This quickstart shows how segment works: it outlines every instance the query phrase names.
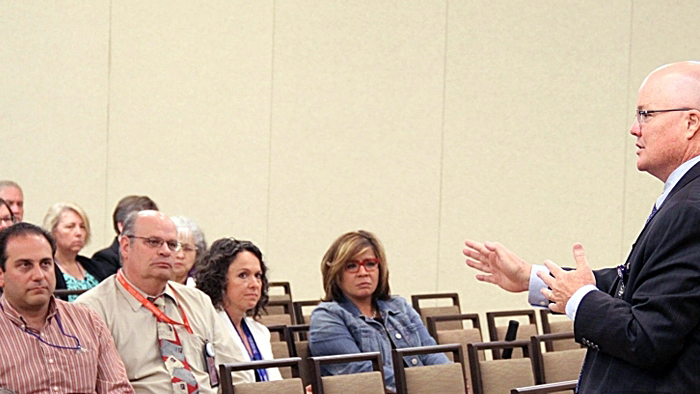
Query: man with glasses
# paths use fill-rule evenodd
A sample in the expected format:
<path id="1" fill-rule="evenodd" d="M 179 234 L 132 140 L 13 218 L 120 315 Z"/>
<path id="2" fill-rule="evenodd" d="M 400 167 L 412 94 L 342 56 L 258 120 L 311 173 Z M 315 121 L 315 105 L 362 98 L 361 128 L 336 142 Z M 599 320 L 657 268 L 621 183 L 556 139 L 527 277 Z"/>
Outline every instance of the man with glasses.
<path id="1" fill-rule="evenodd" d="M 476 278 L 513 292 L 529 290 L 532 306 L 548 306 L 554 312 L 566 313 L 573 321 L 576 341 L 589 347 L 579 381 L 579 393 L 625 392 L 644 393 L 696 393 L 700 384 L 700 258 L 700 132 L 700 62 L 682 62 L 661 67 L 650 74 L 639 89 L 635 120 L 630 131 L 636 138 L 638 170 L 647 172 L 665 183 L 663 192 L 656 202 L 626 261 L 618 267 L 591 271 L 581 244 L 574 244 L 573 251 L 576 269 L 567 272 L 549 260 L 544 266 L 530 265 L 498 243 L 483 243 L 468 240 L 464 250 L 468 265 L 482 272 Z"/>
<path id="2" fill-rule="evenodd" d="M 199 290 L 169 281 L 172 275 L 174 256 L 181 246 L 177 240 L 176 227 L 170 218 L 157 211 L 141 211 L 130 214 L 125 220 L 119 243 L 123 265 L 121 270 L 78 298 L 76 302 L 88 305 L 101 315 L 110 329 L 119 353 L 124 361 L 129 379 L 137 393 L 193 393 L 208 394 L 217 392 L 218 378 L 216 370 L 221 363 L 243 362 L 244 358 L 220 320 L 208 297 Z M 239 372 L 233 374 L 234 383 L 254 380 L 247 373 Z"/>

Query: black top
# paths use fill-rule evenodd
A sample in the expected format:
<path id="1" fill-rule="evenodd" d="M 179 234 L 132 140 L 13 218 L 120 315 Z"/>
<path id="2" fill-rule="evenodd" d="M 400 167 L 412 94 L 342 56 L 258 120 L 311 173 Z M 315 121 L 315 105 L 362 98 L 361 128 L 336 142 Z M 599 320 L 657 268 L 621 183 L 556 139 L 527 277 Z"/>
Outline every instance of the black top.
<path id="1" fill-rule="evenodd" d="M 119 256 L 119 244 L 118 239 L 116 236 L 113 242 L 109 247 L 96 252 L 92 257 L 92 260 L 95 265 L 99 266 L 106 276 L 109 276 L 116 273 L 121 267 Z"/>
<path id="2" fill-rule="evenodd" d="M 106 274 L 104 270 L 91 259 L 85 256 L 78 255 L 76 258 L 77 262 L 89 273 L 92 275 L 100 282 L 110 275 Z M 54 265 L 55 270 L 56 282 L 56 289 L 68 289 L 62 272 L 57 264 Z M 60 297 L 66 300 L 66 297 Z"/>

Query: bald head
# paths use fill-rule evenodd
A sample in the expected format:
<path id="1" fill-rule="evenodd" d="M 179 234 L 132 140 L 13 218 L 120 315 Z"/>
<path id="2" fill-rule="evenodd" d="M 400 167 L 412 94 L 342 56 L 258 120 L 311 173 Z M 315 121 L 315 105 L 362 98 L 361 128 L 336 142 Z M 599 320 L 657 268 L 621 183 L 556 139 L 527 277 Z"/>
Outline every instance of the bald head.
<path id="1" fill-rule="evenodd" d="M 643 82 L 639 90 L 637 108 L 639 114 L 630 131 L 637 139 L 637 166 L 640 171 L 645 171 L 665 182 L 670 174 L 683 163 L 700 154 L 700 62 L 681 62 L 666 65 L 655 70 Z"/>
<path id="2" fill-rule="evenodd" d="M 655 93 L 659 94 L 659 100 L 663 100 L 670 105 L 683 107 L 700 109 L 700 62 L 690 61 L 665 65 L 653 71 L 645 80 L 640 88 L 640 92 L 646 88 L 655 89 Z"/>

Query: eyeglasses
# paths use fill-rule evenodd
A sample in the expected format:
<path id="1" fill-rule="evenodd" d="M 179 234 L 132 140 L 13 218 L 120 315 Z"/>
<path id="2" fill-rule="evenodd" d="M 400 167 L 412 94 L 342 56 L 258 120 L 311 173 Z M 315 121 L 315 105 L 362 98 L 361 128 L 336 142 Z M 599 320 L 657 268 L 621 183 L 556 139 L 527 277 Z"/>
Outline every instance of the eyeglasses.
<path id="1" fill-rule="evenodd" d="M 637 122 L 640 124 L 644 123 L 647 121 L 651 114 L 658 113 L 672 112 L 683 111 L 687 111 L 696 110 L 693 108 L 678 108 L 676 109 L 654 110 L 636 110 L 635 114 Z"/>
<path id="2" fill-rule="evenodd" d="M 195 252 L 196 250 L 196 249 L 195 245 L 188 243 L 181 243 L 181 250 L 185 252 Z"/>
<path id="3" fill-rule="evenodd" d="M 371 272 L 376 270 L 380 266 L 380 261 L 375 258 L 366 259 L 361 261 L 353 260 L 348 261 L 345 266 L 345 271 L 351 273 L 355 273 L 359 272 L 360 267 L 363 266 L 367 272 Z"/>
<path id="4" fill-rule="evenodd" d="M 160 248 L 165 243 L 169 249 L 173 252 L 177 252 L 181 249 L 182 245 L 178 241 L 172 240 L 165 241 L 165 240 L 159 237 L 144 237 L 132 235 L 127 235 L 128 238 L 135 238 L 142 239 L 146 245 L 152 248 Z"/>
<path id="5" fill-rule="evenodd" d="M 0 224 L 14 224 L 18 222 L 16 218 L 15 217 L 7 216 L 8 217 L 4 217 L 0 218 Z"/>

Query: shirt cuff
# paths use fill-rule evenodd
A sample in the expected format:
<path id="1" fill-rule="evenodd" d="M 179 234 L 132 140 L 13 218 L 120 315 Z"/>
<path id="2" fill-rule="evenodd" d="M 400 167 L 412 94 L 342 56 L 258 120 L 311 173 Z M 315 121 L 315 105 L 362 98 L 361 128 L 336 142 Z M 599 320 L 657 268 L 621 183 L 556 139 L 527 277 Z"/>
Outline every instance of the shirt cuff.
<path id="1" fill-rule="evenodd" d="M 537 276 L 537 272 L 541 271 L 546 272 L 548 275 L 549 273 L 548 269 L 543 265 L 532 265 L 531 273 L 529 282 L 529 286 L 528 301 L 532 307 L 548 308 L 550 301 L 542 294 L 540 290 L 548 286 Z"/>
<path id="2" fill-rule="evenodd" d="M 567 303 L 565 310 L 566 310 L 566 315 L 573 321 L 575 321 L 576 312 L 582 300 L 589 292 L 598 290 L 596 286 L 588 284 L 582 287 L 577 290 L 571 297 Z"/>

